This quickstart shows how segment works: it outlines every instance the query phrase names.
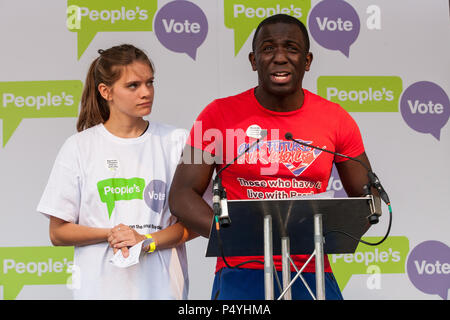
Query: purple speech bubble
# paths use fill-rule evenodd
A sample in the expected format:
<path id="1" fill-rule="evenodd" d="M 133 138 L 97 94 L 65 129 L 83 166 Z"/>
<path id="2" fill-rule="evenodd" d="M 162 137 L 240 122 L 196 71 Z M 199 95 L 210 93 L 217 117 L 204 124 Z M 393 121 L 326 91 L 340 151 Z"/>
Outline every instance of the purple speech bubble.
<path id="1" fill-rule="evenodd" d="M 450 114 L 450 108 L 449 97 L 441 87 L 434 83 L 426 81 L 421 81 L 413 84 L 404 91 L 400 100 L 400 111 L 405 122 L 414 130 L 423 133 L 430 133 L 438 140 L 440 140 L 440 133 L 441 129 L 448 121 Z"/>
<path id="2" fill-rule="evenodd" d="M 325 0 L 318 3 L 310 12 L 308 20 L 308 24 L 310 32 L 314 39 L 322 46 L 331 50 L 337 50 L 343 53 L 348 59 L 350 47 L 356 40 L 359 34 L 360 28 L 360 22 L 358 14 L 352 6 L 346 2 L 341 0 Z"/>
<path id="3" fill-rule="evenodd" d="M 157 213 L 161 213 L 167 198 L 166 186 L 167 186 L 165 182 L 161 180 L 152 180 L 147 186 L 144 191 L 144 200 L 148 207 Z"/>
<path id="4" fill-rule="evenodd" d="M 208 32 L 208 22 L 206 16 L 200 8 L 191 2 L 182 0 L 178 0 L 169 3 L 162 7 L 158 12 L 154 20 L 154 27 L 155 33 L 159 41 L 169 50 L 180 53 L 187 53 L 194 61 L 198 47 L 202 44 L 206 37 Z"/>
<path id="5" fill-rule="evenodd" d="M 407 272 L 410 280 L 416 288 L 425 293 L 430 294 L 438 294 L 442 299 L 447 300 L 448 291 L 450 287 L 450 247 L 443 243 L 438 241 L 425 241 L 414 248 L 410 253 L 407 262 Z"/>
<path id="6" fill-rule="evenodd" d="M 329 190 L 333 190 L 335 192 L 334 195 L 335 198 L 344 198 L 349 197 L 344 189 L 337 170 L 334 164 L 332 170 L 328 184 L 327 191 Z"/>

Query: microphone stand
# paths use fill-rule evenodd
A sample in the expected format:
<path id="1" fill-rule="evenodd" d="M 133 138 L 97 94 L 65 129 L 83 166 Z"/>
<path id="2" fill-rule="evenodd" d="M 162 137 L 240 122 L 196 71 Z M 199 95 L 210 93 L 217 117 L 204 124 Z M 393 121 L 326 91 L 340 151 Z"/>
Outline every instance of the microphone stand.
<path id="1" fill-rule="evenodd" d="M 335 155 L 349 159 L 355 161 L 359 163 L 366 169 L 369 180 L 369 182 L 363 187 L 365 196 L 371 195 L 371 187 L 374 187 L 378 192 L 381 198 L 386 204 L 389 210 L 389 222 L 387 231 L 384 237 L 379 241 L 375 243 L 372 243 L 357 239 L 351 235 L 341 231 L 337 230 L 331 230 L 326 234 L 333 232 L 337 232 L 342 233 L 358 241 L 367 245 L 375 246 L 380 244 L 385 241 L 388 236 L 389 235 L 392 223 L 392 210 L 389 198 L 375 173 L 364 163 L 360 160 L 356 158 L 352 157 L 336 152 L 332 151 L 299 141 L 293 138 L 292 134 L 288 131 L 285 135 L 286 139 L 307 147 L 319 150 Z M 379 222 L 379 215 L 375 213 L 375 210 L 373 210 L 373 214 L 370 216 L 368 218 L 370 224 L 375 224 Z"/>
<path id="2" fill-rule="evenodd" d="M 238 159 L 249 151 L 253 147 L 259 143 L 261 139 L 264 139 L 267 135 L 267 130 L 261 130 L 260 137 L 253 143 L 248 145 L 248 147 L 241 153 L 236 156 L 233 160 L 228 163 L 218 171 L 213 181 L 213 203 L 214 215 L 216 219 L 216 229 L 218 226 L 223 227 L 229 227 L 231 224 L 231 220 L 228 214 L 227 202 L 226 189 L 222 185 L 220 174 L 222 172 L 235 162 Z"/>
<path id="3" fill-rule="evenodd" d="M 388 196 L 375 173 L 363 162 L 356 158 L 352 157 L 336 152 L 332 151 L 299 141 L 293 138 L 291 133 L 285 133 L 285 138 L 294 142 L 301 145 L 305 146 L 335 155 L 349 159 L 355 161 L 359 163 L 366 169 L 369 180 L 368 187 L 374 187 L 378 191 L 381 198 L 387 205 L 390 205 L 390 201 Z"/>
<path id="4" fill-rule="evenodd" d="M 258 260 L 249 260 L 238 264 L 234 266 L 230 266 L 227 261 L 224 254 L 222 240 L 220 236 L 220 227 L 229 227 L 231 224 L 231 220 L 228 214 L 226 191 L 222 184 L 222 181 L 220 177 L 220 173 L 226 169 L 238 159 L 246 153 L 253 147 L 259 143 L 263 139 L 267 136 L 267 130 L 261 130 L 260 136 L 254 143 L 250 144 L 246 149 L 218 171 L 217 172 L 215 177 L 213 180 L 213 209 L 217 235 L 218 244 L 220 248 L 222 258 L 226 266 L 231 269 L 240 267 L 245 264 L 254 262 L 259 263 L 263 263 Z"/>

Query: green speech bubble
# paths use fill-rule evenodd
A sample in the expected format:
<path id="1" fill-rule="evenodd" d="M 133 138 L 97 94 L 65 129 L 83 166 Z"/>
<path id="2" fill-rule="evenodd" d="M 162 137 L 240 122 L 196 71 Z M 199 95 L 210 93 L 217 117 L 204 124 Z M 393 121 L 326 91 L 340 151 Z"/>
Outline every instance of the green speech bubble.
<path id="1" fill-rule="evenodd" d="M 157 0 L 130 0 L 126 1 L 120 0 L 68 0 L 66 13 L 67 17 L 66 23 L 67 27 L 70 31 L 78 33 L 77 37 L 78 59 L 80 58 L 98 32 L 146 31 L 153 31 L 153 20 L 157 7 Z"/>
<path id="2" fill-rule="evenodd" d="M 224 21 L 226 27 L 234 30 L 235 48 L 235 55 L 237 55 L 252 32 L 262 20 L 270 16 L 281 13 L 290 15 L 300 20 L 306 25 L 306 20 L 311 7 L 311 0 L 281 0 L 277 1 L 269 0 L 224 0 Z"/>
<path id="3" fill-rule="evenodd" d="M 0 283 L 3 287 L 3 295 L 5 300 L 11 300 L 15 299 L 22 289 L 24 285 L 44 285 L 69 284 L 73 265 L 74 247 L 0 247 Z"/>
<path id="4" fill-rule="evenodd" d="M 342 291 L 353 274 L 368 274 L 375 265 L 381 273 L 405 273 L 405 265 L 407 256 L 409 252 L 409 238 L 402 236 L 390 236 L 381 244 L 377 246 L 370 246 L 360 243 L 357 248 L 354 254 L 335 254 L 329 255 L 329 261 L 339 286 Z M 374 243 L 382 239 L 381 237 L 364 237 L 363 240 Z"/>
<path id="5" fill-rule="evenodd" d="M 122 200 L 143 199 L 143 193 L 145 186 L 145 180 L 141 178 L 132 178 L 128 179 L 122 178 L 112 178 L 97 182 L 98 191 L 100 196 L 101 201 L 107 205 L 108 213 L 110 218 L 115 206 L 115 201 Z"/>
<path id="6" fill-rule="evenodd" d="M 317 91 L 319 95 L 326 99 L 339 104 L 349 112 L 398 112 L 398 102 L 402 92 L 402 81 L 400 77 L 396 76 L 320 76 L 317 81 Z"/>
<path id="7" fill-rule="evenodd" d="M 24 118 L 47 118 L 76 117 L 78 113 L 78 107 L 82 90 L 82 82 L 78 80 L 63 80 L 59 81 L 37 81 L 15 82 L 0 82 L 0 117 L 3 121 L 3 148 Z"/>

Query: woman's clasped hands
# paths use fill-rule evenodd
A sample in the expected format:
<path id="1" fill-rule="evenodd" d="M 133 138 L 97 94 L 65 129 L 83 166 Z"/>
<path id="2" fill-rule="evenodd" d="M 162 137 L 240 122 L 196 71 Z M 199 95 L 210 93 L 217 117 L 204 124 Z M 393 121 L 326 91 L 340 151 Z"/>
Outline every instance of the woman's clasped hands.
<path id="1" fill-rule="evenodd" d="M 115 255 L 118 250 L 122 250 L 122 253 L 125 259 L 129 256 L 129 248 L 146 239 L 145 235 L 141 235 L 135 230 L 124 224 L 120 224 L 110 229 L 108 236 L 108 242 L 113 251 Z"/>

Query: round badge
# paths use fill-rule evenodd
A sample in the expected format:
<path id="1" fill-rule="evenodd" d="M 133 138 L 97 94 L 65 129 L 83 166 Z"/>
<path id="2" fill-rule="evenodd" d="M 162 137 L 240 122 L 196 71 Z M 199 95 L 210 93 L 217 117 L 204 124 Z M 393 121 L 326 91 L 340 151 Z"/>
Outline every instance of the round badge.
<path id="1" fill-rule="evenodd" d="M 259 139 L 261 138 L 261 132 L 262 130 L 260 126 L 255 124 L 250 126 L 249 126 L 246 131 L 246 134 L 247 136 L 252 138 Z"/>

